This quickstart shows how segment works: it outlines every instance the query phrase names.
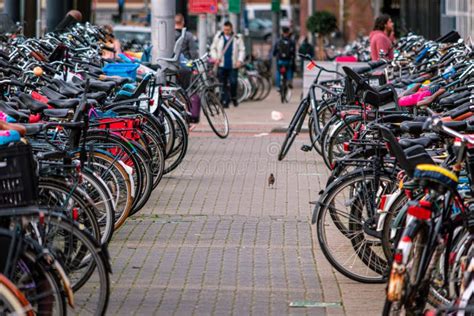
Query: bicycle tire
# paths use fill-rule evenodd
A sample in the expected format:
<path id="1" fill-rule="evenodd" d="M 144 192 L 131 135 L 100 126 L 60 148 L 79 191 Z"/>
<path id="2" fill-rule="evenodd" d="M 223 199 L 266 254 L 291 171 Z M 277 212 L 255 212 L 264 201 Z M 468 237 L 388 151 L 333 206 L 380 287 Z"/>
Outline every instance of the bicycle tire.
<path id="1" fill-rule="evenodd" d="M 295 114 L 290 122 L 289 126 L 286 133 L 285 139 L 283 142 L 278 155 L 278 160 L 281 161 L 285 158 L 294 141 L 296 137 L 299 133 L 301 129 L 301 127 L 304 122 L 306 116 L 308 105 L 305 99 L 300 104 Z"/>
<path id="2" fill-rule="evenodd" d="M 378 242 L 375 236 L 365 242 L 360 238 L 365 238 L 364 232 L 363 223 L 368 222 L 370 218 L 365 218 L 363 211 L 354 213 L 354 210 L 360 200 L 353 200 L 354 185 L 358 183 L 364 183 L 373 177 L 373 171 L 363 171 L 357 170 L 333 182 L 324 192 L 318 202 L 314 212 L 318 242 L 324 255 L 334 268 L 345 276 L 353 280 L 364 283 L 382 283 L 386 281 L 386 275 L 384 275 L 388 266 L 386 260 L 377 254 L 377 252 L 383 253 L 381 248 L 379 252 L 376 248 L 372 249 L 371 246 L 378 247 Z M 338 248 L 334 250 L 330 249 L 333 248 L 328 244 L 329 240 L 325 234 L 326 229 L 330 229 L 330 223 L 332 223 L 343 236 L 337 239 Z M 341 193 L 345 188 L 349 188 L 347 196 L 351 199 L 340 204 L 346 207 L 350 207 L 350 211 L 342 212 L 336 207 L 337 203 L 336 198 L 340 199 L 346 196 Z M 333 251 L 341 249 L 344 238 L 348 238 L 350 243 L 346 247 L 356 254 L 349 257 L 347 251 L 342 252 L 339 257 Z M 380 174 L 380 180 L 388 184 L 393 183 L 393 178 L 388 175 Z M 348 258 L 355 261 L 347 267 L 343 266 L 347 262 Z M 357 258 L 364 264 L 356 266 L 356 261 Z M 362 275 L 363 272 L 367 273 L 371 271 L 374 272 L 370 275 Z M 330 240 L 336 242 L 336 236 L 332 236 Z M 372 258 L 376 261 L 372 263 L 367 261 Z M 345 259 L 344 264 L 338 261 Z M 331 222 L 326 221 L 327 215 Z M 343 220 L 349 220 L 346 225 Z M 359 242 L 355 246 L 354 242 Z M 370 271 L 366 270 L 368 267 Z"/>
<path id="3" fill-rule="evenodd" d="M 54 210 L 64 214 L 65 217 L 69 218 L 73 218 L 73 208 L 75 207 L 78 211 L 76 221 L 80 222 L 97 241 L 101 241 L 102 237 L 101 233 L 95 212 L 91 209 L 91 205 L 85 199 L 85 197 L 75 190 L 71 191 L 67 184 L 61 179 L 57 179 L 49 177 L 47 178 L 40 178 L 38 185 L 40 197 L 38 201 L 39 205 L 44 207 L 47 209 L 54 209 Z M 57 201 L 63 203 L 60 205 L 51 205 L 51 196 L 52 198 L 51 190 L 62 195 L 67 199 L 72 198 L 75 204 L 68 207 L 68 210 L 63 209 L 64 205 L 64 201 Z M 45 194 L 50 198 L 47 203 L 44 199 L 45 191 L 43 190 L 50 190 Z M 61 198 L 55 195 L 53 197 Z"/>
<path id="4" fill-rule="evenodd" d="M 178 144 L 171 154 L 169 158 L 165 161 L 165 165 L 163 173 L 166 174 L 176 169 L 181 163 L 186 155 L 188 147 L 188 138 L 187 129 L 184 120 L 178 115 L 175 120 L 177 135 L 177 137 L 181 137 L 181 142 L 178 142 Z"/>
<path id="5" fill-rule="evenodd" d="M 133 190 L 129 175 L 122 165 L 116 161 L 105 152 L 98 152 L 96 151 L 89 155 L 90 151 L 87 151 L 88 157 L 86 164 L 87 167 L 92 169 L 100 175 L 100 176 L 106 183 L 113 195 L 115 213 L 114 230 L 118 229 L 122 226 L 129 214 L 133 204 L 132 190 Z"/>
<path id="6" fill-rule="evenodd" d="M 229 124 L 227 116 L 225 110 L 216 94 L 212 90 L 208 89 L 202 97 L 202 108 L 204 113 L 211 128 L 217 136 L 223 139 L 227 138 L 229 134 Z M 222 122 L 214 122 L 214 119 L 219 116 Z M 218 126 L 218 124 L 223 126 Z"/>
<path id="7" fill-rule="evenodd" d="M 110 291 L 110 281 L 109 276 L 110 268 L 108 260 L 108 255 L 104 252 L 104 248 L 99 245 L 95 239 L 77 225 L 58 216 L 48 216 L 48 220 L 43 224 L 45 228 L 45 239 L 41 242 L 58 258 L 63 259 L 61 263 L 65 271 L 71 282 L 75 297 L 75 308 L 74 313 L 78 313 L 82 315 L 87 311 L 91 309 L 91 297 L 96 297 L 97 301 L 97 305 L 93 310 L 93 315 L 104 315 L 107 309 Z M 65 244 L 70 245 L 72 241 L 76 247 L 80 247 L 81 254 L 77 255 L 73 258 L 69 258 L 64 255 L 72 249 L 64 247 Z M 86 272 L 78 280 L 71 275 L 76 271 L 78 267 L 83 267 L 87 263 Z M 91 282 L 91 278 L 97 270 L 98 285 L 83 287 L 87 282 Z M 98 288 L 98 293 L 87 294 L 86 291 Z M 58 238 L 67 238 L 68 243 L 58 242 Z M 82 309 L 79 310 L 82 295 L 86 295 L 82 305 Z M 32 220 L 39 220 L 39 217 L 32 217 Z M 77 260 L 83 260 L 79 266 Z M 62 245 L 64 248 L 57 248 Z"/>

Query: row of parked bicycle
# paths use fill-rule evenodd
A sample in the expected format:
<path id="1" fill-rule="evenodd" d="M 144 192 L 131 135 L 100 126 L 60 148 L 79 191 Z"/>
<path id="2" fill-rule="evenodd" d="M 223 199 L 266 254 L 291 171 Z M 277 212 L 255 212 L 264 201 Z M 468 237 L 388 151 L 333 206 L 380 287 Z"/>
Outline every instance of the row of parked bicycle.
<path id="1" fill-rule="evenodd" d="M 103 29 L 86 23 L 71 26 L 67 32 L 46 34 L 42 39 L 25 38 L 21 36 L 7 39 L 0 51 L 0 250 L 0 315 L 64 315 L 68 313 L 102 315 L 106 313 L 109 297 L 111 268 L 107 246 L 115 231 L 121 227 L 129 216 L 138 212 L 150 198 L 153 189 L 158 186 L 163 175 L 177 168 L 185 157 L 188 145 L 190 97 L 194 94 L 200 95 L 203 111 L 211 126 L 219 137 L 226 138 L 229 131 L 227 118 L 217 95 L 218 86 L 208 77 L 207 56 L 189 62 L 196 74 L 190 87 L 186 91 L 175 83 L 177 54 L 173 58 L 160 60 L 156 65 L 143 65 L 107 63 L 101 58 L 102 49 L 111 49 L 105 44 L 107 34 Z M 175 52 L 180 51 L 179 40 Z"/>
<path id="2" fill-rule="evenodd" d="M 257 59 L 255 60 L 251 60 L 240 69 L 238 77 L 237 96 L 239 103 L 246 101 L 262 101 L 268 97 L 272 89 L 271 74 L 270 68 L 271 64 L 267 61 Z"/>
<path id="3" fill-rule="evenodd" d="M 411 33 L 398 41 L 395 60 L 373 62 L 364 67 L 354 69 L 343 67 L 344 73 L 337 73 L 338 79 L 318 82 L 317 78 L 292 119 L 278 159 L 284 158 L 308 116 L 311 145 L 302 146 L 305 151 L 314 150 L 321 155 L 331 174 L 314 207 L 312 223 L 316 224 L 318 242 L 325 256 L 335 269 L 352 280 L 367 283 L 387 283 L 384 315 L 421 315 L 430 310 L 435 313 L 465 315 L 474 313 L 474 135 L 474 105 L 472 100 L 474 84 L 474 55 L 472 43 L 465 43 L 454 31 L 433 42 Z M 320 73 L 329 71 L 315 64 Z"/>

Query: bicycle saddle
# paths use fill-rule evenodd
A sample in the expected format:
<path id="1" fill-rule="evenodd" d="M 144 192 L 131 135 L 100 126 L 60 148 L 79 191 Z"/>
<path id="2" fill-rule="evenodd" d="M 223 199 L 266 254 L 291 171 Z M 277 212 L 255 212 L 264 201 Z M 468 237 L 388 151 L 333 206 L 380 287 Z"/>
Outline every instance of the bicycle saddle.
<path id="1" fill-rule="evenodd" d="M 424 132 L 423 127 L 425 123 L 426 122 L 405 122 L 401 123 L 400 128 L 403 132 L 411 134 L 418 135 Z M 444 125 L 456 131 L 462 131 L 466 130 L 469 127 L 466 121 L 452 121 L 450 122 L 444 122 Z"/>
<path id="2" fill-rule="evenodd" d="M 100 77 L 99 75 L 99 80 L 110 81 L 114 82 L 116 85 L 117 86 L 121 86 L 131 81 L 129 78 L 116 76 L 109 76 L 101 75 Z"/>
<path id="3" fill-rule="evenodd" d="M 399 140 L 399 143 L 401 147 L 405 149 L 411 147 L 411 146 L 420 145 L 425 148 L 431 146 L 434 142 L 434 140 L 429 137 L 421 137 L 417 138 L 403 138 Z"/>
<path id="4" fill-rule="evenodd" d="M 77 97 L 82 91 L 79 89 L 67 83 L 62 80 L 57 79 L 53 79 L 53 83 L 56 87 L 58 92 L 68 97 Z"/>
<path id="5" fill-rule="evenodd" d="M 50 118 L 65 118 L 67 117 L 69 113 L 69 109 L 47 109 L 43 111 L 43 115 Z"/>
<path id="6" fill-rule="evenodd" d="M 49 99 L 51 100 L 66 99 L 66 96 L 63 95 L 55 91 L 48 87 L 44 86 L 45 87 L 42 87 L 40 91 Z"/>
<path id="7" fill-rule="evenodd" d="M 3 101 L 0 101 L 0 112 L 2 112 L 18 121 L 22 120 L 23 121 L 27 121 L 29 120 L 29 116 L 26 114 L 22 112 L 16 110 L 7 104 Z"/>
<path id="8" fill-rule="evenodd" d="M 71 109 L 76 107 L 79 103 L 80 102 L 79 99 L 58 99 L 56 100 L 50 100 L 49 99 L 48 104 L 55 108 L 64 109 Z"/>
<path id="9" fill-rule="evenodd" d="M 404 153 L 412 166 L 415 166 L 419 164 L 434 164 L 434 162 L 431 157 L 422 145 L 417 145 L 417 144 L 405 149 L 404 148 Z"/>
<path id="10" fill-rule="evenodd" d="M 390 90 L 381 92 L 376 91 L 370 90 L 366 91 L 364 95 L 364 102 L 371 104 L 372 106 L 379 107 L 394 100 L 394 96 L 393 91 Z"/>
<path id="11" fill-rule="evenodd" d="M 90 89 L 93 91 L 102 91 L 107 93 L 107 94 L 111 92 L 115 87 L 116 86 L 115 82 L 110 81 L 106 81 L 96 80 L 91 79 L 89 82 L 90 84 Z M 82 89 L 85 84 L 84 81 L 76 77 L 73 77 L 72 82 Z"/>
<path id="12" fill-rule="evenodd" d="M 439 105 L 445 107 L 455 107 L 456 105 L 456 101 L 466 98 L 470 98 L 471 92 L 469 91 L 465 91 L 460 93 L 451 94 L 448 96 L 440 99 L 439 101 Z M 463 103 L 465 102 L 460 102 L 462 103 L 458 103 L 458 105 Z"/>
<path id="13" fill-rule="evenodd" d="M 33 136 L 37 135 L 43 131 L 44 126 L 45 125 L 40 123 L 36 123 L 34 124 L 22 124 L 22 125 L 26 130 L 26 136 Z"/>
<path id="14" fill-rule="evenodd" d="M 107 97 L 107 95 L 105 92 L 101 91 L 96 91 L 98 92 L 91 92 L 86 94 L 88 100 L 94 100 L 97 101 L 93 104 L 101 103 L 104 102 Z"/>
<path id="15" fill-rule="evenodd" d="M 25 107 L 27 109 L 31 110 L 32 113 L 38 113 L 48 108 L 48 107 L 45 103 L 35 100 L 31 95 L 24 93 L 20 93 L 19 96 L 19 100 Z"/>

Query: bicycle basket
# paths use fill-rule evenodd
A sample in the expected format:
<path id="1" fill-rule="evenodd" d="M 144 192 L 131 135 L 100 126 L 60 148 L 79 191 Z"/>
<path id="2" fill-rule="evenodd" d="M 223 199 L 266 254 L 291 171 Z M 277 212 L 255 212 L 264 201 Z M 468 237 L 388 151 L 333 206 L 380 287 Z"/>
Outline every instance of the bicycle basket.
<path id="1" fill-rule="evenodd" d="M 16 143 L 10 146 L 0 147 L 0 208 L 8 208 L 31 205 L 35 204 L 38 197 L 38 184 L 36 174 L 34 161 L 31 146 L 23 143 Z"/>

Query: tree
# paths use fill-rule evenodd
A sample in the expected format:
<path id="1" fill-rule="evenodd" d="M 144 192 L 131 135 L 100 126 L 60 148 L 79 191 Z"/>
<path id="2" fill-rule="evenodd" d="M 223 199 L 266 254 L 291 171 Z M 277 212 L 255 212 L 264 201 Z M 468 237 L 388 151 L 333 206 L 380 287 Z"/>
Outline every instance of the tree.
<path id="1" fill-rule="evenodd" d="M 325 59 L 325 55 L 323 46 L 324 44 L 324 38 L 328 35 L 333 32 L 337 29 L 337 21 L 335 16 L 331 13 L 327 11 L 317 11 L 310 17 L 309 17 L 306 23 L 306 26 L 309 31 L 317 36 L 318 40 L 318 49 L 317 58 L 321 60 Z"/>

